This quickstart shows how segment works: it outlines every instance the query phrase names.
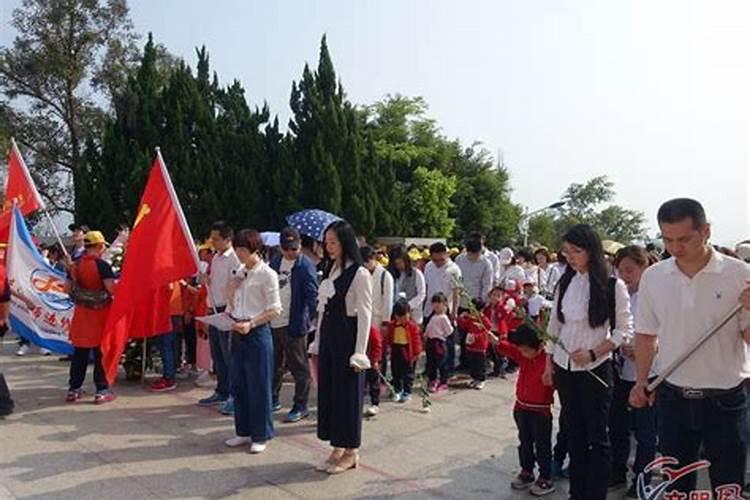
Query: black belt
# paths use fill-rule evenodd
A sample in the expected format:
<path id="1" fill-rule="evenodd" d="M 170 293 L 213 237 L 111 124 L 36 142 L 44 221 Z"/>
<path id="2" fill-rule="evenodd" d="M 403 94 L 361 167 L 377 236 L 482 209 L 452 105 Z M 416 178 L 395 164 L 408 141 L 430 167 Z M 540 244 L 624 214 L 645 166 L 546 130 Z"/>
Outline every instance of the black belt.
<path id="1" fill-rule="evenodd" d="M 662 386 L 680 395 L 684 399 L 692 399 L 696 400 L 712 398 L 724 396 L 740 390 L 744 391 L 744 384 L 741 384 L 733 388 L 727 389 L 698 388 L 682 387 L 663 381 Z"/>

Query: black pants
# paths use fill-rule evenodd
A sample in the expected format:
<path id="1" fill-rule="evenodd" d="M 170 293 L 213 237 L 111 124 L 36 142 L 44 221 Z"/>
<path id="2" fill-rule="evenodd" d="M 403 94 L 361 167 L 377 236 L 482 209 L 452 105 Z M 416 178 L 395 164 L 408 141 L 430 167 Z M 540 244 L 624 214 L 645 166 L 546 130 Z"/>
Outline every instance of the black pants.
<path id="1" fill-rule="evenodd" d="M 194 366 L 196 362 L 196 351 L 197 347 L 196 326 L 194 318 L 189 322 L 185 322 L 183 317 L 181 328 L 177 332 L 177 340 L 176 344 L 177 354 L 176 361 L 178 369 L 183 361 L 187 364 Z"/>
<path id="2" fill-rule="evenodd" d="M 562 465 L 564 462 L 568 454 L 568 436 L 567 423 L 563 413 L 561 412 L 559 416 L 558 423 L 559 427 L 553 452 L 554 461 Z"/>
<path id="3" fill-rule="evenodd" d="M 612 395 L 613 374 L 611 361 L 608 360 L 591 371 L 606 383 L 606 387 L 587 371 L 570 371 L 555 365 L 555 384 L 559 393 L 564 417 L 568 423 L 568 440 L 570 459 L 570 496 L 575 500 L 606 500 L 612 458 L 607 428 Z"/>
<path id="4" fill-rule="evenodd" d="M 380 400 L 380 395 L 381 389 L 379 372 L 373 368 L 371 368 L 366 371 L 365 378 L 366 385 L 368 389 L 372 406 L 379 406 Z"/>
<path id="5" fill-rule="evenodd" d="M 11 397 L 9 389 L 5 380 L 4 375 L 0 372 L 0 416 L 10 414 L 15 406 L 14 402 Z"/>
<path id="6" fill-rule="evenodd" d="M 466 344 L 467 332 L 459 328 L 456 329 L 457 338 L 456 340 L 460 347 L 459 364 L 459 370 L 471 370 L 471 363 L 469 359 L 468 353 L 466 349 Z M 458 307 L 458 314 L 459 316 L 464 313 L 468 313 L 470 312 L 467 308 Z"/>
<path id="7" fill-rule="evenodd" d="M 647 406 L 643 408 L 631 408 L 628 401 L 630 393 L 635 384 L 616 377 L 612 403 L 610 411 L 609 433 L 613 454 L 613 461 L 612 476 L 618 478 L 625 478 L 627 474 L 627 462 L 630 455 L 631 445 L 631 434 L 634 429 L 637 446 L 633 468 L 633 472 L 636 477 L 643 472 L 646 466 L 655 459 L 657 444 L 657 412 L 655 406 Z M 648 484 L 651 474 L 646 474 L 644 478 Z"/>
<path id="8" fill-rule="evenodd" d="M 431 382 L 439 380 L 441 384 L 447 384 L 448 377 L 448 373 L 446 369 L 446 365 L 447 355 L 445 341 L 440 339 L 433 338 L 427 340 L 426 351 L 426 369 L 428 380 Z"/>
<path id="9" fill-rule="evenodd" d="M 503 374 L 505 370 L 506 366 L 506 359 L 501 355 L 494 349 L 489 349 L 488 354 L 488 359 L 492 362 L 493 368 L 493 374 L 497 376 Z"/>
<path id="10" fill-rule="evenodd" d="M 538 465 L 540 478 L 551 480 L 551 471 L 552 453 L 551 449 L 552 417 L 538 412 L 523 410 L 514 410 L 514 417 L 518 430 L 520 443 L 518 448 L 520 465 L 523 471 L 533 474 L 536 463 Z"/>
<path id="11" fill-rule="evenodd" d="M 472 379 L 476 381 L 485 381 L 486 375 L 486 353 L 482 352 L 478 352 L 468 351 L 466 354 L 466 358 Z"/>
<path id="12" fill-rule="evenodd" d="M 712 488 L 732 484 L 743 486 L 746 460 L 746 432 L 745 428 L 746 400 L 745 388 L 741 385 L 720 395 L 714 395 L 700 399 L 686 399 L 680 391 L 673 386 L 662 384 L 657 391 L 657 398 L 659 437 L 659 447 L 662 455 L 676 458 L 680 463 L 673 468 L 683 467 L 704 458 L 711 462 L 709 472 Z M 668 490 L 687 492 L 696 489 L 696 474 L 689 474 L 673 484 Z M 703 457 L 700 453 L 702 444 Z"/>
<path id="13" fill-rule="evenodd" d="M 108 385 L 102 363 L 102 355 L 99 347 L 93 348 L 87 348 L 75 347 L 72 357 L 69 375 L 69 390 L 80 390 L 84 382 L 90 357 L 90 354 L 93 349 L 95 355 L 94 366 L 94 380 L 97 393 L 108 389 Z"/>
<path id="14" fill-rule="evenodd" d="M 392 384 L 395 391 L 399 393 L 411 394 L 412 390 L 412 386 L 414 379 L 414 368 L 408 357 L 408 346 L 394 345 L 391 351 L 391 358 Z"/>
<path id="15" fill-rule="evenodd" d="M 287 328 L 273 329 L 274 366 L 273 389 L 273 401 L 278 402 L 284 374 L 287 368 L 292 373 L 295 383 L 294 405 L 299 409 L 307 408 L 310 389 L 310 377 L 307 353 L 307 342 L 305 336 L 290 336 Z"/>

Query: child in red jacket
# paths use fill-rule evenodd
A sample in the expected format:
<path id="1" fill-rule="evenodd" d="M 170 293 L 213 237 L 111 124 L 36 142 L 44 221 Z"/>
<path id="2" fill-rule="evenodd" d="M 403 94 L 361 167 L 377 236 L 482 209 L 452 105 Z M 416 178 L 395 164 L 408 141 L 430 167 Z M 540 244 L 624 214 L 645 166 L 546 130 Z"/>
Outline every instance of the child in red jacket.
<path id="1" fill-rule="evenodd" d="M 410 318 L 410 308 L 407 302 L 400 299 L 393 307 L 393 320 L 389 325 L 386 343 L 390 349 L 391 360 L 392 383 L 395 393 L 393 397 L 393 402 L 405 403 L 410 401 L 414 374 L 415 363 L 422 351 L 421 342 L 421 336 L 419 328 Z"/>
<path id="2" fill-rule="evenodd" d="M 469 384 L 470 388 L 479 390 L 483 389 L 486 376 L 486 353 L 489 346 L 490 332 L 492 326 L 489 320 L 484 316 L 480 314 L 479 317 L 472 315 L 467 312 L 463 312 L 458 319 L 458 327 L 467 333 L 466 338 L 466 349 L 472 380 Z M 478 310 L 482 309 L 480 304 L 474 303 Z"/>
<path id="3" fill-rule="evenodd" d="M 367 349 L 367 356 L 370 361 L 371 367 L 366 372 L 366 383 L 369 389 L 371 405 L 365 412 L 365 417 L 373 417 L 377 415 L 379 411 L 380 394 L 381 390 L 380 377 L 379 373 L 381 360 L 383 355 L 383 340 L 379 327 L 371 326 Z"/>
<path id="4" fill-rule="evenodd" d="M 543 384 L 542 377 L 546 364 L 546 354 L 541 341 L 533 330 L 526 325 L 522 325 L 509 335 L 510 341 L 502 339 L 495 346 L 500 353 L 516 362 L 520 367 L 516 388 L 516 400 L 514 408 L 514 418 L 517 424 L 520 442 L 519 455 L 522 471 L 511 483 L 512 489 L 522 489 L 531 488 L 530 492 L 535 496 L 542 496 L 552 493 L 555 489 L 551 480 L 552 450 L 551 446 L 552 424 L 551 406 L 553 402 L 554 387 Z M 539 469 L 539 475 L 535 482 L 534 474 L 535 462 Z"/>

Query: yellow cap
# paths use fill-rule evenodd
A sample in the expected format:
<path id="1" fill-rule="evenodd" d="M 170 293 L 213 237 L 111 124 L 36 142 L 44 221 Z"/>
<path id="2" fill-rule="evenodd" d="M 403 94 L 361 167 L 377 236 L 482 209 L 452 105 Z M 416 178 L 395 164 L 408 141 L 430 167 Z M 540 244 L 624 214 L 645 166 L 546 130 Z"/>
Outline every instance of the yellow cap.
<path id="1" fill-rule="evenodd" d="M 421 255 L 421 259 L 424 260 L 429 260 L 431 259 L 431 255 L 428 249 L 426 249 L 422 251 Z"/>
<path id="2" fill-rule="evenodd" d="M 84 246 L 92 246 L 101 244 L 108 245 L 110 244 L 106 240 L 103 235 L 100 231 L 90 231 L 85 234 L 84 239 Z"/>
<path id="3" fill-rule="evenodd" d="M 408 253 L 409 258 L 413 261 L 417 261 L 421 259 L 421 252 L 416 248 L 411 249 Z"/>

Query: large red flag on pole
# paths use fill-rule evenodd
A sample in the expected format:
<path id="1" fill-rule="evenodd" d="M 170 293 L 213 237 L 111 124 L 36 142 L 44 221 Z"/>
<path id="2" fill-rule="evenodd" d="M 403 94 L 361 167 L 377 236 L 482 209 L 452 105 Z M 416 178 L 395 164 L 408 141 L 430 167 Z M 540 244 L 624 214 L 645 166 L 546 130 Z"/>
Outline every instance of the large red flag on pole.
<path id="1" fill-rule="evenodd" d="M 141 338 L 164 332 L 154 331 L 155 325 L 169 325 L 168 301 L 163 300 L 166 288 L 169 284 L 198 273 L 198 257 L 191 234 L 162 157 L 158 149 L 138 210 L 126 251 L 121 275 L 105 328 L 102 345 L 103 363 L 107 378 L 111 385 L 115 381 L 119 362 L 128 338 Z"/>
<path id="2" fill-rule="evenodd" d="M 0 241 L 7 242 L 10 228 L 13 202 L 16 203 L 21 213 L 25 216 L 44 208 L 44 204 L 38 192 L 27 167 L 15 142 L 11 138 L 11 146 L 8 156 L 8 173 L 4 200 L 0 212 Z"/>

